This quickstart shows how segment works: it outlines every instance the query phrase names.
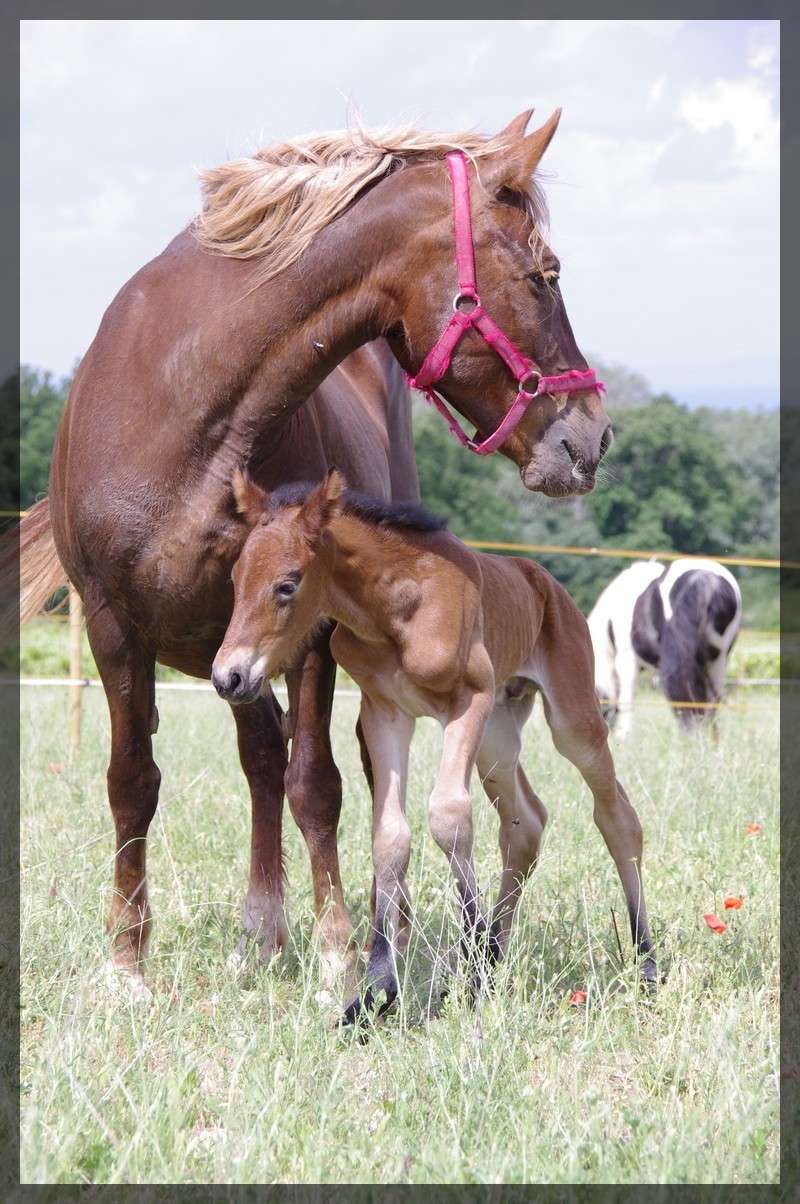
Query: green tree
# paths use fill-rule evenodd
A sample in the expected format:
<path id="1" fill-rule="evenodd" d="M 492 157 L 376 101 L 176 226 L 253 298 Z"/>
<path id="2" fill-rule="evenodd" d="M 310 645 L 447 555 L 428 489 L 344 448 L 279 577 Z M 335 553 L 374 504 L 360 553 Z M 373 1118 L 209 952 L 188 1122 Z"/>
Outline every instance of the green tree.
<path id="1" fill-rule="evenodd" d="M 501 482 L 509 470 L 516 475 L 513 466 L 499 457 L 474 457 L 458 444 L 438 415 L 428 410 L 415 413 L 414 437 L 422 500 L 429 509 L 448 518 L 452 532 L 463 538 L 505 540 L 516 540 L 519 536 L 518 511 L 501 487 Z"/>
<path id="2" fill-rule="evenodd" d="M 19 385 L 19 410 L 21 417 L 20 463 L 20 503 L 24 509 L 47 492 L 53 444 L 57 427 L 65 405 L 72 377 L 57 379 L 50 373 L 23 364 L 20 370 Z"/>
<path id="3" fill-rule="evenodd" d="M 608 468 L 614 479 L 613 488 L 598 490 L 587 499 L 587 506 L 596 523 L 602 542 L 617 546 L 676 550 L 713 555 L 735 552 L 752 527 L 752 515 L 761 501 L 736 464 L 728 456 L 703 414 L 680 405 L 663 393 L 646 405 L 615 414 L 615 442 L 608 456 Z"/>

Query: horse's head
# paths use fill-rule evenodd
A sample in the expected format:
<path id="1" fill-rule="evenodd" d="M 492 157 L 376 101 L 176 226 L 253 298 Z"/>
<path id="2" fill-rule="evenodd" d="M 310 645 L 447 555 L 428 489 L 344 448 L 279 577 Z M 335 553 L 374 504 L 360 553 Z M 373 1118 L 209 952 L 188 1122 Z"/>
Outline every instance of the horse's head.
<path id="1" fill-rule="evenodd" d="M 542 208 L 532 184 L 532 176 L 555 132 L 561 111 L 557 111 L 540 129 L 524 136 L 530 112 L 520 115 L 500 136 L 502 148 L 477 159 L 479 184 L 470 168 L 472 229 L 477 282 L 482 308 L 545 377 L 588 368 L 574 338 L 559 285 L 560 261 L 541 237 L 537 221 Z M 415 375 L 451 317 L 455 288 L 453 205 L 446 168 L 438 163 L 411 168 L 407 173 L 408 191 L 417 215 L 407 261 L 415 266 L 398 283 L 403 317 L 387 335 L 402 366 Z M 518 466 L 525 487 L 557 497 L 591 491 L 597 466 L 612 441 L 609 420 L 597 391 L 583 391 L 537 397 L 499 449 Z M 462 337 L 435 389 L 486 436 L 497 429 L 517 397 L 516 381 L 503 361 L 473 329 Z"/>
<path id="2" fill-rule="evenodd" d="M 335 470 L 313 491 L 294 505 L 284 497 L 281 505 L 270 507 L 268 494 L 237 469 L 233 484 L 237 509 L 250 530 L 232 573 L 234 589 L 234 608 L 225 637 L 212 666 L 212 681 L 219 695 L 234 704 L 250 702 L 264 692 L 267 682 L 289 668 L 322 618 L 323 569 L 317 556 L 326 528 L 340 509 L 344 480 Z"/>

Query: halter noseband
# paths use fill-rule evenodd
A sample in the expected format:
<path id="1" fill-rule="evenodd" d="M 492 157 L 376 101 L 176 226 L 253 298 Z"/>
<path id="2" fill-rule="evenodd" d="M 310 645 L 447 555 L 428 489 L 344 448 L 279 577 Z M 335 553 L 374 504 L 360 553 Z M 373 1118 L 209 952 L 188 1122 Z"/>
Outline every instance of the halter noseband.
<path id="1" fill-rule="evenodd" d="M 458 291 L 453 301 L 453 315 L 414 376 L 407 376 L 409 385 L 421 391 L 429 402 L 441 413 L 452 433 L 462 445 L 478 455 L 488 455 L 495 451 L 515 429 L 533 400 L 546 394 L 605 389 L 592 370 L 572 370 L 562 375 L 544 376 L 536 365 L 519 350 L 482 308 L 477 290 L 471 219 L 470 192 L 467 159 L 461 151 L 447 154 L 447 163 L 452 189 Z M 519 386 L 517 397 L 493 434 L 477 443 L 478 432 L 470 439 L 432 386 L 447 372 L 453 354 L 462 336 L 468 329 L 474 329 L 505 363 Z M 522 388 L 531 378 L 537 381 L 533 393 Z M 463 302 L 472 302 L 472 308 L 465 312 L 460 307 Z"/>

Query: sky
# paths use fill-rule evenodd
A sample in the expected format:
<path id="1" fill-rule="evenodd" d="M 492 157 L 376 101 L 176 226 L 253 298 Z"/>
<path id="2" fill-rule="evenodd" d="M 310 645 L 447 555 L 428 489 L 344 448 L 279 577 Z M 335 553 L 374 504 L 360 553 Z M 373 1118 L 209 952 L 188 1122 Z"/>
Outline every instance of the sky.
<path id="1" fill-rule="evenodd" d="M 643 374 L 652 386 L 690 404 L 773 405 L 778 399 L 779 24 L 774 21 L 122 21 L 23 21 L 21 52 L 21 360 L 59 375 L 67 373 L 90 344 L 105 309 L 119 288 L 189 221 L 199 206 L 197 171 L 280 139 L 346 125 L 349 107 L 356 106 L 367 126 L 413 120 L 426 128 L 495 132 L 531 104 L 540 123 L 561 105 L 562 122 L 541 167 L 551 212 L 551 244 L 562 262 L 561 288 L 580 349 Z"/>

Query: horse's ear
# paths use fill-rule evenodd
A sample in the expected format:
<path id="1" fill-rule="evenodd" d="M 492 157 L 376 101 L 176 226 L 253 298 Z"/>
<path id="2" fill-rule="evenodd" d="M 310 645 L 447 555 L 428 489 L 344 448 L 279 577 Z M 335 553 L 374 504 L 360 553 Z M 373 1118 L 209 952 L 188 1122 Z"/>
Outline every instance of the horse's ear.
<path id="1" fill-rule="evenodd" d="M 298 517 L 304 530 L 304 535 L 310 546 L 316 547 L 326 526 L 341 512 L 346 485 L 345 479 L 338 469 L 330 468 L 325 478 L 310 495 L 302 508 Z"/>
<path id="2" fill-rule="evenodd" d="M 561 117 L 560 107 L 552 115 L 545 124 L 519 141 L 518 145 L 509 151 L 500 152 L 488 159 L 480 174 L 485 187 L 495 191 L 504 186 L 515 189 L 526 190 L 535 171 L 554 135 Z"/>
<path id="3" fill-rule="evenodd" d="M 253 481 L 238 465 L 234 472 L 232 484 L 237 511 L 249 525 L 253 526 L 264 511 L 267 497 L 266 492 Z"/>
<path id="4" fill-rule="evenodd" d="M 497 135 L 498 139 L 506 140 L 509 142 L 514 142 L 523 137 L 535 109 L 531 108 L 522 112 L 517 116 Z"/>

